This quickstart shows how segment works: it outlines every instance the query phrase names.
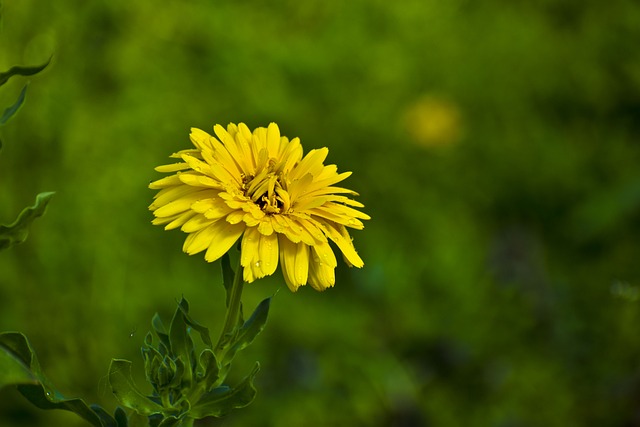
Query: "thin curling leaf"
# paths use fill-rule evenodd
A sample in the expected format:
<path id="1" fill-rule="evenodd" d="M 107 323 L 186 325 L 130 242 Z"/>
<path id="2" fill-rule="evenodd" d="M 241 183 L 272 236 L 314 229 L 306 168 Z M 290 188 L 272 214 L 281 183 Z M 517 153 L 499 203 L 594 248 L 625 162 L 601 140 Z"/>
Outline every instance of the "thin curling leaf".
<path id="1" fill-rule="evenodd" d="M 4 125 L 20 108 L 24 102 L 26 95 L 26 91 L 28 86 L 28 82 L 23 88 L 20 93 L 15 103 L 9 107 L 6 108 L 3 113 L 0 117 L 0 126 Z"/>
<path id="2" fill-rule="evenodd" d="M 252 372 L 239 383 L 235 388 L 231 389 L 225 386 L 214 389 L 204 395 L 191 409 L 189 416 L 196 419 L 204 418 L 209 416 L 218 417 L 222 417 L 228 414 L 232 409 L 245 407 L 251 403 L 255 397 L 256 393 L 256 389 L 253 383 L 255 377 L 261 366 L 257 361 Z"/>
<path id="3" fill-rule="evenodd" d="M 36 374 L 31 371 L 31 364 L 33 357 L 32 350 L 27 339 L 23 334 L 14 332 L 0 334 L 0 388 L 10 385 L 25 384 L 37 384 L 39 381 Z"/>
<path id="4" fill-rule="evenodd" d="M 20 370 L 27 369 L 31 378 L 27 381 L 15 381 L 18 391 L 28 400 L 37 407 L 41 409 L 58 409 L 73 412 L 96 427 L 119 427 L 111 416 L 98 407 L 90 408 L 82 399 L 67 399 L 62 394 L 52 387 L 41 371 L 37 357 L 25 335 L 18 332 L 0 333 L 0 364 L 9 360 L 2 356 L 10 356 L 9 366 L 0 365 L 0 376 L 7 374 L 5 368 L 15 369 L 15 362 L 19 362 Z"/>
<path id="5" fill-rule="evenodd" d="M 44 383 L 47 387 L 52 388 L 48 383 L 48 381 L 41 371 L 37 357 L 26 336 L 19 332 L 5 332 L 0 334 L 0 346 L 3 352 L 11 356 L 28 370 L 34 378 L 36 380 L 27 382 L 29 384 L 35 384 Z"/>
<path id="6" fill-rule="evenodd" d="M 195 321 L 191 317 L 188 313 L 189 309 L 188 301 L 185 299 L 183 297 L 178 306 L 181 311 L 184 318 L 185 323 L 197 331 L 200 335 L 203 342 L 210 348 L 213 346 L 210 336 L 208 328 Z"/>
<path id="7" fill-rule="evenodd" d="M 0 225 L 0 250 L 5 249 L 25 241 L 28 235 L 31 223 L 37 218 L 43 215 L 49 202 L 55 193 L 53 192 L 45 192 L 37 195 L 35 203 L 33 206 L 25 208 L 14 222 L 8 225 Z"/>
<path id="8" fill-rule="evenodd" d="M 112 359 L 109 369 L 108 380 L 116 400 L 122 405 L 133 410 L 142 415 L 148 415 L 165 412 L 166 409 L 142 394 L 135 385 L 131 376 L 131 361 L 120 359 Z"/>
<path id="9" fill-rule="evenodd" d="M 14 355 L 6 350 L 1 344 L 0 347 L 0 389 L 5 386 L 12 385 L 33 383 L 37 383 L 37 379 L 24 363 Z"/>
<path id="10" fill-rule="evenodd" d="M 17 386 L 18 391 L 34 405 L 39 408 L 47 410 L 56 409 L 65 410 L 73 412 L 94 426 L 99 427 L 110 427 L 116 425 L 114 420 L 106 413 L 97 414 L 81 399 L 76 398 L 68 399 L 56 391 L 41 383 L 37 384 L 23 384 Z"/>
<path id="11" fill-rule="evenodd" d="M 41 65 L 28 67 L 16 66 L 12 67 L 7 71 L 0 73 L 0 86 L 4 85 L 12 76 L 20 75 L 21 76 L 29 76 L 37 74 L 48 66 L 52 58 L 51 56 L 45 63 Z"/>
<path id="12" fill-rule="evenodd" d="M 237 353 L 251 344 L 256 337 L 265 327 L 272 297 L 270 297 L 265 299 L 258 305 L 249 319 L 243 324 L 235 338 L 231 343 L 231 347 L 226 353 L 223 360 L 223 365 L 229 364 Z"/>

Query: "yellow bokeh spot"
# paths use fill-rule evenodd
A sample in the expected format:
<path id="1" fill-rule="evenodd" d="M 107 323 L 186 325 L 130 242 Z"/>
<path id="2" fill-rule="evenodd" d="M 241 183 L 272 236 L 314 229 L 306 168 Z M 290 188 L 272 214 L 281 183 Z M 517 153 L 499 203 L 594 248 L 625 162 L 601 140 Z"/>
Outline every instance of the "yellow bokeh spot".
<path id="1" fill-rule="evenodd" d="M 444 146 L 457 143 L 462 137 L 463 133 L 462 124 L 462 115 L 457 105 L 451 101 L 445 98 L 432 95 L 424 95 L 408 106 L 403 117 L 404 126 L 412 141 L 418 144 L 427 147 Z"/>

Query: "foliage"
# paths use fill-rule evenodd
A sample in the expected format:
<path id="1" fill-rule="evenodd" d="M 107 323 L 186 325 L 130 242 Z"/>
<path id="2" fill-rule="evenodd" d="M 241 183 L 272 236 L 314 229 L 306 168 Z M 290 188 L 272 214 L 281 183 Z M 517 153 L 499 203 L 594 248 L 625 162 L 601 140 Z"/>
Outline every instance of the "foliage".
<path id="1" fill-rule="evenodd" d="M 30 225 L 34 219 L 44 214 L 47 205 L 54 193 L 52 192 L 44 192 L 37 194 L 35 204 L 31 207 L 25 208 L 14 222 L 8 225 L 4 225 L 0 224 L 0 250 L 8 248 L 16 244 L 24 242 L 28 235 Z M 38 73 L 48 66 L 50 60 L 41 65 L 31 67 L 13 66 L 9 70 L 0 73 L 0 87 L 8 82 L 11 77 L 16 76 L 30 76 Z M 26 91 L 29 84 L 25 84 L 19 95 L 17 100 L 9 107 L 7 107 L 0 118 L 0 126 L 5 125 L 10 118 L 14 116 L 23 104 L 26 96 Z M 0 140 L 0 151 L 2 148 L 2 143 Z"/>
<path id="2" fill-rule="evenodd" d="M 188 295 L 194 318 L 216 325 L 218 297 L 207 285 L 219 269 L 175 252 L 183 239 L 150 227 L 148 182 L 156 178 L 152 168 L 185 145 L 188 128 L 244 120 L 253 127 L 275 122 L 300 138 L 306 148 L 330 147 L 329 161 L 353 167 L 351 182 L 372 218 L 365 231 L 352 236 L 366 267 L 361 270 L 337 269 L 337 287 L 319 296 L 301 289 L 295 296 L 281 291 L 265 332 L 244 352 L 265 367 L 255 379 L 260 395 L 246 411 L 233 411 L 223 424 L 263 426 L 349 425 L 522 426 L 633 425 L 638 409 L 640 344 L 636 326 L 640 320 L 638 259 L 640 191 L 640 109 L 640 8 L 632 1 L 449 1 L 195 2 L 61 1 L 5 2 L 2 58 L 35 64 L 55 52 L 55 66 L 30 86 L 26 106 L 3 129 L 0 205 L 3 212 L 20 212 L 45 185 L 57 189 L 55 207 L 47 212 L 47 227 L 0 256 L 0 330 L 21 330 L 31 339 L 49 376 L 62 390 L 76 390 L 93 403 L 110 400 L 96 384 L 96 373 L 106 372 L 115 348 L 124 359 L 137 360 L 139 347 L 129 336 L 168 301 Z M 0 409 L 2 426 L 75 426 L 72 419 L 50 419 L 48 411 L 30 412 L 3 389 Z M 280 276 L 247 288 L 245 304 L 255 305 L 282 285 Z M 253 366 L 236 359 L 229 381 L 236 385 Z M 2 87 L 11 106 L 24 85 L 15 78 Z M 447 136 L 433 137 L 433 114 L 441 119 Z M 427 129 L 411 130 L 417 120 Z"/>
<path id="3" fill-rule="evenodd" d="M 118 407 L 113 418 L 99 405 L 88 405 L 81 399 L 68 399 L 55 389 L 41 371 L 36 355 L 25 335 L 17 332 L 7 332 L 0 334 L 0 387 L 17 386 L 18 391 L 39 409 L 60 409 L 73 412 L 96 427 L 108 427 L 147 426 L 151 427 L 192 426 L 195 419 L 226 416 L 232 409 L 245 407 L 253 401 L 256 393 L 254 379 L 260 367 L 257 362 L 249 374 L 234 387 L 224 384 L 235 355 L 250 344 L 265 326 L 271 298 L 265 299 L 245 322 L 241 314 L 229 332 L 223 329 L 218 343 L 214 346 L 207 328 L 194 320 L 189 314 L 189 303 L 182 297 L 167 330 L 156 312 L 151 325 L 158 341 L 155 346 L 152 332 L 146 335 L 142 349 L 145 366 L 145 377 L 153 389 L 153 394 L 146 396 L 135 384 L 131 372 L 132 362 L 122 359 L 112 359 L 109 369 L 108 381 L 115 398 L 122 407 Z M 223 284 L 228 293 L 232 293 L 234 277 L 241 277 L 243 272 L 238 271 L 236 276 L 230 266 L 228 254 L 223 257 Z M 198 332 L 206 348 L 197 355 L 191 335 L 193 330 Z M 131 409 L 129 417 L 122 408 Z"/>
<path id="4" fill-rule="evenodd" d="M 13 245 L 24 242 L 28 235 L 29 227 L 34 219 L 41 216 L 45 213 L 46 207 L 49 201 L 55 193 L 51 192 L 45 192 L 37 195 L 35 203 L 33 206 L 25 208 L 14 222 L 8 225 L 0 225 L 0 250 L 5 249 Z"/>

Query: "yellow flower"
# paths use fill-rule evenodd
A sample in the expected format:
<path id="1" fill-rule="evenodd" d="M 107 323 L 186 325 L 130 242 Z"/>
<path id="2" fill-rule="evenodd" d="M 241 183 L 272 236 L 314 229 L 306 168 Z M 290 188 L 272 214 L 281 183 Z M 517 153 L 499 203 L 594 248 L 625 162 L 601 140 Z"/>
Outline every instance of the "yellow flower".
<path id="1" fill-rule="evenodd" d="M 267 128 L 259 127 L 252 132 L 245 124 L 229 124 L 226 130 L 220 124 L 214 127 L 215 137 L 199 129 L 192 128 L 190 138 L 196 149 L 183 150 L 170 156 L 183 160 L 178 163 L 157 167 L 158 172 L 176 173 L 149 184 L 149 188 L 159 190 L 149 208 L 154 214 L 153 224 L 165 224 L 165 230 L 180 228 L 188 234 L 182 249 L 190 255 L 205 251 L 205 259 L 209 262 L 219 259 L 241 238 L 241 261 L 244 282 L 249 282 L 273 274 L 280 263 L 286 283 L 292 291 L 307 283 L 318 291 L 334 285 L 337 262 L 329 241 L 333 241 L 341 251 L 347 264 L 359 268 L 364 265 L 353 245 L 346 227 L 363 229 L 362 220 L 371 217 L 355 209 L 364 206 L 346 196 L 358 193 L 334 185 L 350 176 L 351 172 L 338 173 L 335 165 L 323 165 L 328 153 L 328 148 L 311 150 L 305 157 L 298 137 L 290 140 L 280 135 L 278 125 L 271 123 Z"/>

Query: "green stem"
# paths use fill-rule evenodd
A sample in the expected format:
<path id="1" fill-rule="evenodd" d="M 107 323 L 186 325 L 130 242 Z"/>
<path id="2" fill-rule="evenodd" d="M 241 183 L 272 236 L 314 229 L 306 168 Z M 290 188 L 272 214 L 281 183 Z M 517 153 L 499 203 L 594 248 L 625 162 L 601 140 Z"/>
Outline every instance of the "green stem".
<path id="1" fill-rule="evenodd" d="M 229 340 L 229 336 L 233 333 L 237 325 L 240 314 L 242 289 L 243 289 L 242 270 L 241 262 L 239 258 L 237 267 L 235 271 L 232 285 L 229 291 L 229 299 L 223 327 L 219 338 L 214 350 L 215 355 L 219 364 L 223 359 L 225 348 Z M 188 397 L 189 402 L 198 402 L 202 395 L 208 391 L 205 386 L 205 382 L 201 380 L 192 390 Z M 221 366 L 218 378 L 213 388 L 220 384 L 225 380 L 228 366 Z M 192 425 L 183 420 L 183 425 L 188 427 Z M 189 422 L 193 423 L 193 419 Z"/>
<path id="2" fill-rule="evenodd" d="M 234 280 L 230 292 L 229 304 L 227 308 L 227 312 L 225 317 L 225 321 L 222 329 L 220 337 L 216 346 L 217 356 L 219 356 L 219 352 L 227 339 L 227 336 L 232 333 L 235 327 L 237 326 L 240 313 L 242 289 L 243 290 L 242 268 L 240 259 L 239 258 L 237 267 L 234 274 Z"/>

